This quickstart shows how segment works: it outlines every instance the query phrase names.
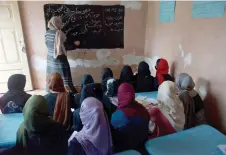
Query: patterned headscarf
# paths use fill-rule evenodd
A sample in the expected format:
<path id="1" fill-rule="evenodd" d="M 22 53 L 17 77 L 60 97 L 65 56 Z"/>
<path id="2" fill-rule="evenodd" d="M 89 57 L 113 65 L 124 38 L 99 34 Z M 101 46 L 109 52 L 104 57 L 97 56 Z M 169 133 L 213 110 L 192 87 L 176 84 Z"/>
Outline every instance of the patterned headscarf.
<path id="1" fill-rule="evenodd" d="M 109 78 L 113 78 L 113 73 L 111 69 L 109 68 L 104 68 L 102 72 L 101 79 L 102 79 L 101 83 L 103 91 L 104 93 L 106 91 L 107 87 L 106 85 L 107 81 Z"/>

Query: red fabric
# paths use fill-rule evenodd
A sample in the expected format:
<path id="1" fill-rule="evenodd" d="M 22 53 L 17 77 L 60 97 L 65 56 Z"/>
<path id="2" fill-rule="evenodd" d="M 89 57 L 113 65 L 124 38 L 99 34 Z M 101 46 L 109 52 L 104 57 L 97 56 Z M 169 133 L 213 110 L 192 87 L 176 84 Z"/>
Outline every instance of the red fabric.
<path id="1" fill-rule="evenodd" d="M 149 113 L 151 121 L 155 123 L 155 127 L 153 132 L 153 136 L 152 134 L 151 138 L 155 138 L 166 135 L 174 133 L 176 133 L 176 131 L 171 125 L 168 120 L 162 113 L 158 107 L 156 107 L 152 108 L 149 112 Z"/>
<path id="2" fill-rule="evenodd" d="M 142 105 L 135 101 L 135 92 L 133 86 L 128 83 L 122 83 L 118 89 L 118 105 L 117 109 L 123 111 L 124 113 L 127 117 L 134 116 L 139 116 L 143 118 L 144 119 L 149 120 L 149 116 L 148 112 Z"/>
<path id="3" fill-rule="evenodd" d="M 157 68 L 156 76 L 158 80 L 158 84 L 159 86 L 164 82 L 164 78 L 163 78 L 162 74 L 168 74 L 169 70 L 169 66 L 167 61 L 166 60 L 161 58 L 158 64 L 156 65 L 158 65 Z"/>

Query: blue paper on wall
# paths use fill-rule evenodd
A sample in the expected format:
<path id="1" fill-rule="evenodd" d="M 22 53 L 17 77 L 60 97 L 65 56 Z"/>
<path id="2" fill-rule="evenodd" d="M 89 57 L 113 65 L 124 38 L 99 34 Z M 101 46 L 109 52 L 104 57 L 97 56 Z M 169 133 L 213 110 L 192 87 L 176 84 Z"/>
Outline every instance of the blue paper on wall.
<path id="1" fill-rule="evenodd" d="M 175 1 L 160 1 L 160 5 L 159 18 L 159 22 L 172 22 L 174 20 L 175 12 Z"/>
<path id="2" fill-rule="evenodd" d="M 192 13 L 192 17 L 195 18 L 212 18 L 223 17 L 224 15 L 225 2 L 223 1 L 193 1 Z"/>

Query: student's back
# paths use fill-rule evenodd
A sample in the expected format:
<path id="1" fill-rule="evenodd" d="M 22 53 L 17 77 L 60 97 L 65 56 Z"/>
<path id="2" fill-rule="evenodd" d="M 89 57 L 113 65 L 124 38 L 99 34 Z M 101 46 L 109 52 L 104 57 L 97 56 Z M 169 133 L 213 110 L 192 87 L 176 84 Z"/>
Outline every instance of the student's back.
<path id="1" fill-rule="evenodd" d="M 7 93 L 3 95 L 0 99 L 0 109 L 2 112 L 3 113 L 21 113 L 26 102 L 30 97 L 31 95 L 26 93 L 24 90 L 24 88 L 26 84 L 26 79 L 25 75 L 19 74 L 15 74 L 11 76 L 10 77 L 8 80 L 8 89 L 9 89 Z"/>
<path id="2" fill-rule="evenodd" d="M 131 149 L 138 149 L 143 146 L 148 134 L 149 115 L 146 109 L 141 105 L 135 101 L 135 94 L 133 89 L 131 85 L 127 83 L 123 83 L 119 88 L 118 91 L 118 95 L 119 103 L 116 112 L 113 113 L 111 120 L 111 124 L 113 128 L 113 137 L 115 149 L 116 152 Z"/>
<path id="3" fill-rule="evenodd" d="M 61 155 L 66 154 L 67 150 L 67 136 L 62 125 L 56 122 L 50 118 L 49 117 L 48 107 L 44 98 L 45 97 L 39 96 L 32 96 L 27 102 L 24 108 L 23 113 L 24 117 L 24 121 L 20 126 L 17 132 L 17 134 L 16 147 L 21 148 L 25 151 L 32 155 L 48 155 L 52 154 L 57 155 Z"/>
<path id="4" fill-rule="evenodd" d="M 186 120 L 185 128 L 187 129 L 195 126 L 198 125 L 206 123 L 204 112 L 204 106 L 203 102 L 201 98 L 196 90 L 194 90 L 195 84 L 191 76 L 186 73 L 180 73 L 176 78 L 176 82 L 178 90 L 178 94 L 180 99 L 183 103 L 185 112 Z"/>
<path id="5" fill-rule="evenodd" d="M 132 66 L 127 65 L 124 65 L 121 71 L 120 76 L 119 82 L 120 84 L 124 83 L 128 83 L 132 85 L 135 90 L 136 84 L 136 80 L 134 74 L 133 76 L 133 71 L 131 67 Z"/>
<path id="6" fill-rule="evenodd" d="M 138 74 L 136 76 L 136 92 L 147 92 L 152 91 L 154 90 L 153 85 L 154 79 L 151 75 L 151 73 L 149 69 L 149 65 L 145 62 L 143 61 L 139 63 L 138 70 Z"/>

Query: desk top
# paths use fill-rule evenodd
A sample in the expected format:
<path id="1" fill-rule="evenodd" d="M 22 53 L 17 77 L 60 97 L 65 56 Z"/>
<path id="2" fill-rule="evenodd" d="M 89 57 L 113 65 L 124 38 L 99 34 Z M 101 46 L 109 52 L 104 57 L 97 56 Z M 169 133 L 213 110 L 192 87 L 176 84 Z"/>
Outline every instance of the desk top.
<path id="1" fill-rule="evenodd" d="M 134 94 L 137 96 L 135 97 L 140 96 L 146 96 L 148 98 L 156 99 L 157 97 L 157 93 L 159 92 L 156 91 L 152 91 L 154 92 L 143 92 Z"/>
<path id="2" fill-rule="evenodd" d="M 16 143 L 16 134 L 18 129 L 20 125 L 23 121 L 23 114 L 21 113 L 16 113 L 12 114 L 0 114 L 0 148 L 8 148 L 15 145 Z"/>
<path id="3" fill-rule="evenodd" d="M 221 152 L 218 150 L 217 145 L 222 144 L 226 144 L 226 136 L 221 133 L 215 129 L 207 125 L 201 125 L 203 126 L 198 126 L 194 128 L 190 129 L 177 133 L 150 140 L 146 142 L 145 146 L 149 153 L 153 155 L 221 155 Z"/>

